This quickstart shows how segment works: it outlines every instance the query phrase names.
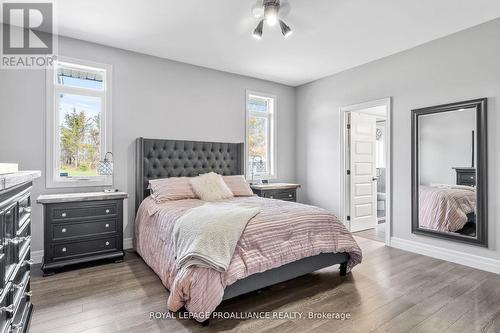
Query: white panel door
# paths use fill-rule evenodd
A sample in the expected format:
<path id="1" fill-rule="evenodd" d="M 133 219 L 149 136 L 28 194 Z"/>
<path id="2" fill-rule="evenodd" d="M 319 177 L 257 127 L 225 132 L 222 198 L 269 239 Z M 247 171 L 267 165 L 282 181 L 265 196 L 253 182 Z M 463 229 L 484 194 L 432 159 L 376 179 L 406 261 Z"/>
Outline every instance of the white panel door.
<path id="1" fill-rule="evenodd" d="M 350 201 L 350 221 L 351 231 L 358 231 L 375 228 L 377 224 L 377 207 L 376 202 L 377 198 L 376 167 L 376 116 L 355 112 L 351 112 L 350 123 Z"/>

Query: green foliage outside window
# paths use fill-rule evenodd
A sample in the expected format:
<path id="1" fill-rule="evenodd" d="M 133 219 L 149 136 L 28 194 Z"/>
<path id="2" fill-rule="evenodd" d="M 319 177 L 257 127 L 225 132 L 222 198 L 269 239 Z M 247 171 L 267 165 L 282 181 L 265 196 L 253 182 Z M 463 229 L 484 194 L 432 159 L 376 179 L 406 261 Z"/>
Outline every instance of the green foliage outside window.
<path id="1" fill-rule="evenodd" d="M 60 173 L 67 173 L 69 177 L 82 176 L 97 176 L 97 165 L 100 159 L 100 114 L 93 116 L 89 116 L 82 110 L 78 111 L 74 107 L 73 110 L 64 114 L 64 118 L 60 127 L 60 147 L 61 151 L 60 158 Z"/>

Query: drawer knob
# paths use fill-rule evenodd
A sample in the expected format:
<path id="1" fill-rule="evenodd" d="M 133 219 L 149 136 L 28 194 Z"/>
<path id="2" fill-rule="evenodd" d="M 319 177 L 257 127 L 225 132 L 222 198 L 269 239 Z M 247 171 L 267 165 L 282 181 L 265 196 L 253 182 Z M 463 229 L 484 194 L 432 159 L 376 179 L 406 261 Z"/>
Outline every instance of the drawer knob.
<path id="1" fill-rule="evenodd" d="M 21 289 L 24 288 L 25 284 L 23 283 L 19 283 L 21 284 L 13 284 L 13 287 L 17 289 Z"/>
<path id="2" fill-rule="evenodd" d="M 106 223 L 105 226 L 105 228 L 109 228 L 109 224 Z"/>
<path id="3" fill-rule="evenodd" d="M 62 252 L 66 252 L 67 251 L 66 247 L 63 247 L 62 250 Z"/>
<path id="4" fill-rule="evenodd" d="M 288 197 L 291 198 L 294 196 L 291 194 L 289 194 Z"/>
<path id="5" fill-rule="evenodd" d="M 23 261 L 22 266 L 27 265 L 28 265 L 30 266 L 34 264 L 34 260 L 32 259 L 27 260 Z"/>
<path id="6" fill-rule="evenodd" d="M 4 307 L 0 307 L 0 311 L 3 312 L 13 313 L 14 311 L 14 305 L 12 304 L 10 305 L 5 307 L 4 305 Z"/>
<path id="7" fill-rule="evenodd" d="M 67 229 L 66 228 L 62 228 L 61 231 L 62 233 L 66 233 Z"/>
<path id="8" fill-rule="evenodd" d="M 110 209 L 106 209 L 105 211 L 107 215 L 108 214 L 110 213 Z"/>
<path id="9" fill-rule="evenodd" d="M 105 245 L 108 246 L 109 246 L 110 242 L 109 244 L 109 241 L 106 241 Z"/>
<path id="10" fill-rule="evenodd" d="M 15 331 L 16 333 L 20 332 L 20 331 L 22 328 L 22 324 L 20 323 L 17 324 L 11 323 L 11 328 L 15 329 L 17 331 Z M 15 332 L 11 330 L 11 331 L 8 332 Z"/>
<path id="11" fill-rule="evenodd" d="M 31 240 L 31 236 L 25 236 L 21 237 L 17 237 L 7 240 L 11 243 L 15 245 L 21 244 L 20 243 L 25 241 L 29 241 Z"/>
<path id="12" fill-rule="evenodd" d="M 61 215 L 62 217 L 66 217 L 67 215 L 64 211 Z"/>
<path id="13" fill-rule="evenodd" d="M 21 289 L 24 288 L 24 283 L 20 283 L 18 284 L 12 284 L 13 287 L 17 289 Z"/>

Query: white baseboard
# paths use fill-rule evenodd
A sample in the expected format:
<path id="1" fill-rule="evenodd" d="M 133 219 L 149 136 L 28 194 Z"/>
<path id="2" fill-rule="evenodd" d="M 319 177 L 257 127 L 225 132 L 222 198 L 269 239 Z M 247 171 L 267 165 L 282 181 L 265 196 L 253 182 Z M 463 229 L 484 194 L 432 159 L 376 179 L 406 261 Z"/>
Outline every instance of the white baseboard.
<path id="1" fill-rule="evenodd" d="M 133 247 L 133 238 L 124 238 L 123 241 L 123 248 L 124 250 L 128 249 L 132 249 Z"/>
<path id="2" fill-rule="evenodd" d="M 42 262 L 43 256 L 43 250 L 39 250 L 37 251 L 31 251 L 31 259 L 35 262 L 33 263 L 38 264 Z"/>
<path id="3" fill-rule="evenodd" d="M 31 259 L 33 259 L 34 263 L 37 264 L 42 263 L 44 250 L 38 250 L 36 251 L 31 251 Z M 133 238 L 124 238 L 123 241 L 123 249 L 129 249 L 133 248 Z"/>
<path id="4" fill-rule="evenodd" d="M 413 241 L 395 237 L 391 237 L 391 247 L 439 259 L 448 261 L 467 266 L 486 271 L 498 274 L 500 274 L 500 260 L 475 255 L 464 252 L 452 250 L 445 248 Z"/>

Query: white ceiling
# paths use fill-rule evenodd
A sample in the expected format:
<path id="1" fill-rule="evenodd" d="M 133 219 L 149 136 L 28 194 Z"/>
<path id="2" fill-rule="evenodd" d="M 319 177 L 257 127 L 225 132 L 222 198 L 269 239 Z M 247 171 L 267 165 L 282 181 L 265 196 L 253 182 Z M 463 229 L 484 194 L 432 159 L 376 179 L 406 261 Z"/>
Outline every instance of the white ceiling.
<path id="1" fill-rule="evenodd" d="M 282 37 L 278 26 L 271 28 L 265 26 L 263 40 L 253 40 L 251 33 L 258 22 L 251 14 L 252 0 L 56 0 L 57 17 L 59 34 L 84 40 L 197 65 L 297 86 L 407 49 L 470 27 L 500 17 L 500 0 L 289 0 L 292 8 L 285 20 L 294 30 L 294 34 L 286 40 Z"/>

